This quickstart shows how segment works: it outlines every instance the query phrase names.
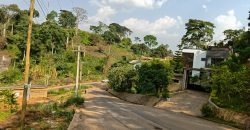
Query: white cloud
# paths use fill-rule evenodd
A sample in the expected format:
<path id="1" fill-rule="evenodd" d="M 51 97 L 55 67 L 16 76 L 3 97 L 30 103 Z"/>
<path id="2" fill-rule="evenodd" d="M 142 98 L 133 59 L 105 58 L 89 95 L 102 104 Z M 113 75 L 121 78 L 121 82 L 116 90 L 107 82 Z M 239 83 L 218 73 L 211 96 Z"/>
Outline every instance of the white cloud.
<path id="1" fill-rule="evenodd" d="M 90 18 L 88 19 L 90 23 L 91 21 L 91 23 L 100 21 L 105 22 L 110 22 L 111 18 L 117 13 L 115 9 L 114 9 L 109 6 L 104 6 L 100 8 L 99 8 L 96 14 L 96 15 L 89 17 Z"/>
<path id="2" fill-rule="evenodd" d="M 154 21 L 149 21 L 144 19 L 132 18 L 127 19 L 122 22 L 121 25 L 123 25 L 129 28 L 133 31 L 132 38 L 136 36 L 143 38 L 145 35 L 150 34 L 155 35 L 158 39 L 159 43 L 164 44 L 169 44 L 170 48 L 175 50 L 180 38 L 179 29 L 183 27 L 180 26 L 184 26 L 183 22 L 182 17 L 178 16 L 175 18 L 170 17 L 168 16 L 164 16 L 164 17 L 157 19 Z"/>
<path id="3" fill-rule="evenodd" d="M 207 5 L 203 4 L 202 7 L 207 13 L 208 10 Z"/>
<path id="4" fill-rule="evenodd" d="M 168 16 L 164 16 L 166 17 L 160 18 L 152 22 L 149 21 L 144 19 L 130 18 L 123 21 L 122 24 L 123 25 L 131 29 L 136 31 L 137 32 L 144 33 L 155 34 L 153 35 L 160 34 L 166 34 L 168 29 L 176 25 L 177 25 L 177 20 Z"/>
<path id="5" fill-rule="evenodd" d="M 111 23 L 112 21 L 112 17 L 116 15 L 117 11 L 111 7 L 109 6 L 103 6 L 98 9 L 96 14 L 92 16 L 89 17 L 87 21 L 88 22 L 81 25 L 80 24 L 80 28 L 84 29 L 85 30 L 89 30 L 90 25 L 97 25 L 98 22 L 101 21 L 107 24 Z"/>
<path id="6" fill-rule="evenodd" d="M 101 5 L 113 5 L 111 4 L 119 5 L 123 6 L 126 5 L 130 7 L 138 7 L 152 9 L 157 7 L 161 7 L 163 4 L 167 2 L 167 0 L 93 0 L 92 3 L 93 3 L 100 6 Z"/>
<path id="7" fill-rule="evenodd" d="M 216 40 L 220 40 L 224 38 L 223 33 L 224 30 L 231 29 L 238 29 L 242 28 L 243 25 L 242 24 L 237 18 L 235 15 L 235 14 L 234 10 L 229 10 L 231 11 L 228 11 L 226 15 L 219 15 L 219 16 L 215 18 L 215 27 L 216 25 L 215 34 L 215 38 Z"/>

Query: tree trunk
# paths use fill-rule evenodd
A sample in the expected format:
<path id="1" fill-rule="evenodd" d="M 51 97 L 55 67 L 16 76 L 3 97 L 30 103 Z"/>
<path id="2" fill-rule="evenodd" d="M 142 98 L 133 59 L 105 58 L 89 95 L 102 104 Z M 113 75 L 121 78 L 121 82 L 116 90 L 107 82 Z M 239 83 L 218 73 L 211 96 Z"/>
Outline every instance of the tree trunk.
<path id="1" fill-rule="evenodd" d="M 67 36 L 66 46 L 66 50 L 68 48 L 69 38 L 69 36 Z"/>
<path id="2" fill-rule="evenodd" d="M 6 37 L 6 24 L 3 24 L 3 37 Z"/>
<path id="3" fill-rule="evenodd" d="M 12 24 L 11 33 L 13 36 L 14 26 L 14 25 Z"/>
<path id="4" fill-rule="evenodd" d="M 78 23 L 77 23 L 75 31 L 76 37 L 78 34 L 78 25 L 79 27 Z"/>

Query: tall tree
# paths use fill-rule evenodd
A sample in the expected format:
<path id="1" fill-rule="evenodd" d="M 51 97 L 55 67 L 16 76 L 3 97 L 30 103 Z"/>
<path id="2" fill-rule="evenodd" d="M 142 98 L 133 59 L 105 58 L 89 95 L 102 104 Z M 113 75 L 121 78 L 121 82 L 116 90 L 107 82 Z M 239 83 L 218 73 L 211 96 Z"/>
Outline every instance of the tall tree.
<path id="1" fill-rule="evenodd" d="M 76 16 L 73 16 L 75 15 L 71 12 L 66 10 L 60 10 L 59 23 L 62 27 L 68 28 L 72 28 L 76 27 L 76 20 L 77 20 Z"/>
<path id="2" fill-rule="evenodd" d="M 55 23 L 56 22 L 55 18 L 58 16 L 57 12 L 53 10 L 54 11 L 51 11 L 48 15 L 47 13 L 46 20 L 50 22 L 54 22 Z"/>
<path id="3" fill-rule="evenodd" d="M 79 27 L 79 24 L 85 20 L 87 20 L 87 11 L 85 9 L 78 7 L 74 7 L 73 10 L 74 15 L 75 13 L 76 21 L 76 36 L 78 31 Z"/>
<path id="4" fill-rule="evenodd" d="M 236 45 L 240 39 L 240 37 L 244 32 L 244 30 L 243 29 L 235 30 L 229 29 L 227 30 L 226 30 L 223 32 L 225 36 L 225 39 L 223 40 L 226 47 L 230 47 L 232 51 L 234 50 Z"/>
<path id="5" fill-rule="evenodd" d="M 175 53 L 173 61 L 174 72 L 177 73 L 183 73 L 183 67 L 184 67 L 183 63 L 182 50 L 181 45 L 176 46 L 178 47 L 178 49 Z"/>
<path id="6" fill-rule="evenodd" d="M 100 21 L 99 20 L 98 26 L 94 26 L 92 25 L 90 26 L 90 30 L 96 34 L 102 35 L 103 33 L 104 35 L 104 32 L 108 31 L 108 26 L 104 23 Z"/>
<path id="7" fill-rule="evenodd" d="M 205 21 L 193 19 L 190 19 L 188 23 L 186 23 L 186 34 L 182 37 L 182 41 L 181 45 L 186 47 L 190 47 L 203 48 L 207 45 L 208 42 L 212 41 L 215 27 L 213 23 Z"/>
<path id="8" fill-rule="evenodd" d="M 149 46 L 149 47 L 153 47 L 157 45 L 158 45 L 157 38 L 155 36 L 151 35 L 146 35 L 144 38 L 144 40 L 145 44 Z"/>
<path id="9" fill-rule="evenodd" d="M 0 21 L 3 25 L 3 31 L 2 33 L 4 38 L 6 35 L 6 29 L 8 26 L 9 23 L 10 25 L 11 20 L 17 15 L 20 10 L 18 6 L 15 4 L 11 4 L 7 6 L 3 5 L 0 9 Z M 12 31 L 11 31 L 13 35 L 13 23 L 12 25 Z"/>
<path id="10" fill-rule="evenodd" d="M 130 35 L 132 32 L 131 30 L 124 26 L 122 26 L 116 23 L 112 23 L 108 26 L 110 31 L 117 34 L 120 38 L 121 39 Z"/>

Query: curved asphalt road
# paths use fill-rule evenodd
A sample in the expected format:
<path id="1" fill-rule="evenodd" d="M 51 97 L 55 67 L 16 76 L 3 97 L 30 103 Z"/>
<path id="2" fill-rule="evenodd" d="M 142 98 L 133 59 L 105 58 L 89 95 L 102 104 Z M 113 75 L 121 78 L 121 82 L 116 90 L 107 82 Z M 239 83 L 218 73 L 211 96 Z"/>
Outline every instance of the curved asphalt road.
<path id="1" fill-rule="evenodd" d="M 125 102 L 119 99 L 112 96 L 108 93 L 98 87 L 90 88 L 85 96 L 86 100 L 84 107 L 86 108 L 78 109 L 68 129 L 69 130 L 135 130 L 182 130 L 231 130 L 236 129 L 231 127 L 215 123 L 198 118 L 173 112 L 145 106 L 137 105 Z M 101 84 L 96 84 L 97 87 Z"/>

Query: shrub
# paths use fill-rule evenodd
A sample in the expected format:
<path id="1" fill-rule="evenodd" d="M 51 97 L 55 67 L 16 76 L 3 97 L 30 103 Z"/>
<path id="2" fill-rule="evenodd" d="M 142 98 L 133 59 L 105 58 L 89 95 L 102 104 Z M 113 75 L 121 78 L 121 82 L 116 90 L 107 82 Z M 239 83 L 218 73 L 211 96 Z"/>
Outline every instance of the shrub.
<path id="1" fill-rule="evenodd" d="M 136 80 L 137 74 L 137 73 L 135 69 L 133 69 L 133 66 L 125 64 L 120 66 L 111 68 L 108 75 L 109 83 L 110 87 L 114 90 L 120 92 L 131 92 L 131 88 L 136 84 L 137 78 Z"/>
<path id="2" fill-rule="evenodd" d="M 201 109 L 202 115 L 205 117 L 214 117 L 216 113 L 215 112 L 212 107 L 211 108 L 208 104 L 204 104 Z"/>
<path id="3" fill-rule="evenodd" d="M 1 83 L 8 84 L 14 83 L 18 80 L 21 80 L 22 78 L 22 73 L 17 69 L 12 68 L 8 70 L 0 73 L 0 79 Z"/>
<path id="4" fill-rule="evenodd" d="M 150 48 L 144 44 L 134 44 L 131 46 L 131 50 L 132 50 L 134 54 L 145 55 L 150 53 Z"/>
<path id="5" fill-rule="evenodd" d="M 4 103 L 9 109 L 11 113 L 16 111 L 17 109 L 17 104 L 18 106 L 17 101 L 17 97 L 16 97 L 14 92 L 12 91 L 14 90 L 0 90 L 0 101 Z"/>
<path id="6" fill-rule="evenodd" d="M 83 104 L 84 103 L 84 99 L 85 98 L 81 97 L 77 96 L 79 97 L 71 97 L 68 99 L 67 100 L 64 104 L 65 107 L 72 106 L 72 105 L 79 106 Z"/>
<path id="7" fill-rule="evenodd" d="M 234 110 L 250 112 L 249 106 L 250 96 L 249 98 L 250 92 L 250 70 L 242 66 L 238 67 L 238 69 L 237 70 L 233 70 L 229 69 L 229 67 L 225 65 L 216 68 L 219 72 L 213 73 L 212 78 L 212 91 L 211 95 L 212 99 L 215 103 L 221 107 L 229 108 Z"/>
<path id="8" fill-rule="evenodd" d="M 139 75 L 139 86 L 141 90 L 141 93 L 159 96 L 165 96 L 166 98 L 168 92 L 167 88 L 171 80 L 173 73 L 172 67 L 171 66 L 169 62 L 167 63 L 158 60 L 154 60 L 146 63 L 143 63 L 141 67 L 138 69 Z"/>

